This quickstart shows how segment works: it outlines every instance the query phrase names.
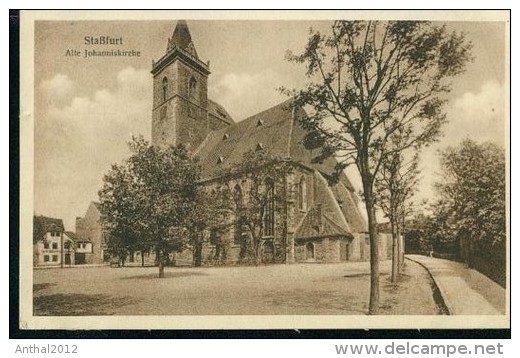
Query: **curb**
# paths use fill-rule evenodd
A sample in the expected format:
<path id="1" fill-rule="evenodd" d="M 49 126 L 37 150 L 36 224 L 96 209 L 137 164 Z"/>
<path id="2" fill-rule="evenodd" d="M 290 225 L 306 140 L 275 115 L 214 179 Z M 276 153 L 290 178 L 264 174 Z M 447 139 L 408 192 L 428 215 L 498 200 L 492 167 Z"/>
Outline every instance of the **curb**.
<path id="1" fill-rule="evenodd" d="M 405 259 L 418 264 L 426 270 L 431 278 L 436 288 L 440 295 L 442 302 L 439 302 L 444 310 L 449 314 L 447 315 L 454 315 L 453 311 L 450 309 L 450 305 L 448 304 L 449 300 L 447 299 L 446 295 L 433 276 L 428 267 L 427 267 L 422 263 L 418 261 L 405 256 Z"/>

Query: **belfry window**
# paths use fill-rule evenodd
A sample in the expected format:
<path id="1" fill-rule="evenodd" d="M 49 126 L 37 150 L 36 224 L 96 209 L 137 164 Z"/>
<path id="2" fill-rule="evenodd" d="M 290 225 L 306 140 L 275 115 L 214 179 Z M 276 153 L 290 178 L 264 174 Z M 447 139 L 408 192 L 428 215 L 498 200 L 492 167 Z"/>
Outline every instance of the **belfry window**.
<path id="1" fill-rule="evenodd" d="M 189 96 L 190 98 L 194 98 L 196 94 L 197 80 L 193 77 L 192 76 L 189 82 Z"/>
<path id="2" fill-rule="evenodd" d="M 166 101 L 168 93 L 168 80 L 165 76 L 162 81 L 162 101 Z"/>
<path id="3" fill-rule="evenodd" d="M 266 197 L 266 202 L 264 214 L 264 236 L 274 236 L 275 213 L 274 212 L 275 210 L 274 183 L 271 179 L 267 179 L 265 183 Z"/>

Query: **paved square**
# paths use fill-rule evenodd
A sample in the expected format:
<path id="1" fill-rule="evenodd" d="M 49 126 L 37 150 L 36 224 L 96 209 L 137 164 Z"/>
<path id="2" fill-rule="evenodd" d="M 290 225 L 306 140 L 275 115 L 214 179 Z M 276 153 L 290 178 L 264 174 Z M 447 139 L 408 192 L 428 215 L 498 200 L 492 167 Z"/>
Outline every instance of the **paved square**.
<path id="1" fill-rule="evenodd" d="M 78 267 L 59 269 L 34 269 L 34 315 L 234 315 L 363 315 L 367 313 L 369 293 L 369 264 L 365 262 L 354 263 L 276 265 L 253 267 L 207 267 L 165 268 L 165 279 L 159 279 L 157 267 L 129 267 L 121 268 L 99 267 Z M 442 313 L 433 296 L 431 279 L 425 269 L 415 263 L 407 261 L 405 270 L 398 285 L 392 285 L 389 281 L 390 261 L 381 262 L 381 314 L 418 314 L 429 315 Z"/>

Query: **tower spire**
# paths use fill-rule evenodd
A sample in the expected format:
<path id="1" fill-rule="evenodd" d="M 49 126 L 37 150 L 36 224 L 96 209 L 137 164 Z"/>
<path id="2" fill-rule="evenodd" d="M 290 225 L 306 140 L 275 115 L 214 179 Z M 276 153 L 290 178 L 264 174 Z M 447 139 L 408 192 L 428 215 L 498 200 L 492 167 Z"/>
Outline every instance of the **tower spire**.
<path id="1" fill-rule="evenodd" d="M 178 20 L 171 38 L 169 38 L 168 43 L 167 52 L 175 48 L 181 49 L 185 51 L 198 58 L 198 56 L 192 41 L 190 32 L 186 20 Z"/>

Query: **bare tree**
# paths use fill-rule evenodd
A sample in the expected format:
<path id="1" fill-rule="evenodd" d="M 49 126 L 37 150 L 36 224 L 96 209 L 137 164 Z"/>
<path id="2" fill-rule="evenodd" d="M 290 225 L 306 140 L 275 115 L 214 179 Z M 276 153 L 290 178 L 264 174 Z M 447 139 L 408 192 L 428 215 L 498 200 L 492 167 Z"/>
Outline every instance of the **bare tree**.
<path id="1" fill-rule="evenodd" d="M 387 158 L 381 167 L 379 172 L 376 178 L 375 185 L 377 199 L 377 204 L 381 209 L 390 222 L 392 237 L 392 268 L 391 279 L 393 283 L 397 282 L 398 275 L 401 267 L 404 247 L 402 245 L 401 235 L 403 232 L 405 219 L 409 213 L 409 202 L 413 195 L 417 185 L 419 172 L 418 167 L 419 155 L 416 151 L 411 158 L 406 159 L 406 153 L 399 150 L 401 142 L 400 137 L 397 133 L 392 140 L 392 146 L 395 150 Z"/>
<path id="2" fill-rule="evenodd" d="M 395 151 L 388 146 L 389 138 L 398 130 L 404 134 L 402 149 L 417 148 L 430 143 L 438 137 L 445 118 L 443 107 L 446 101 L 445 94 L 449 92 L 451 79 L 462 72 L 470 57 L 471 44 L 467 43 L 463 34 L 449 33 L 445 27 L 421 21 L 335 21 L 327 35 L 311 30 L 305 50 L 299 55 L 288 53 L 288 60 L 305 65 L 310 84 L 298 91 L 292 91 L 282 88 L 284 92 L 295 97 L 295 105 L 311 107 L 313 112 L 301 119 L 302 126 L 310 131 L 310 140 L 306 141 L 309 148 L 320 148 L 321 152 L 316 161 L 332 156 L 338 159 L 337 174 L 349 165 L 356 165 L 362 179 L 364 200 L 366 205 L 370 242 L 370 260 L 371 274 L 369 314 L 379 314 L 379 262 L 374 187 L 375 179 L 381 167 Z"/>

